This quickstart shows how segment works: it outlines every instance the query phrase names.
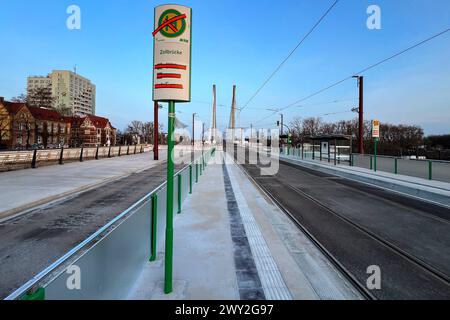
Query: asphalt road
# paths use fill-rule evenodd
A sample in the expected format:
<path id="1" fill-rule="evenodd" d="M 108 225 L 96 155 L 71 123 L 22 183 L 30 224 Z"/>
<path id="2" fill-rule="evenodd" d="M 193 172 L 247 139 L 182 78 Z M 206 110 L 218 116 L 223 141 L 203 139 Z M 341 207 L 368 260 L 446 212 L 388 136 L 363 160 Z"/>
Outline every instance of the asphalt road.
<path id="1" fill-rule="evenodd" d="M 320 244 L 364 287 L 368 278 L 367 268 L 373 265 L 380 266 L 382 274 L 382 289 L 370 292 L 378 299 L 450 299 L 450 210 L 424 202 L 363 184 L 282 162 L 278 175 L 266 177 L 260 175 L 261 166 L 246 164 L 241 156 L 240 162 L 249 175 L 281 205 L 302 226 L 317 239 Z"/>
<path id="2" fill-rule="evenodd" d="M 0 298 L 4 298 L 34 276 L 84 240 L 161 184 L 166 180 L 166 163 L 156 166 L 140 173 L 136 173 L 116 181 L 98 187 L 80 194 L 66 198 L 54 204 L 34 210 L 18 218 L 0 224 Z M 176 171 L 182 169 L 185 165 L 175 166 Z"/>

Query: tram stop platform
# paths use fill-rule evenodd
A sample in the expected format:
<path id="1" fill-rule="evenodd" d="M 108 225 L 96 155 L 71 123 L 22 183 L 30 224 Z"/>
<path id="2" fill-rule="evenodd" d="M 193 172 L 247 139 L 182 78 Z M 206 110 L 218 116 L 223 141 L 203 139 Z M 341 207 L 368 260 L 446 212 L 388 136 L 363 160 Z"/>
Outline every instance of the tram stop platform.
<path id="1" fill-rule="evenodd" d="M 217 151 L 211 160 L 200 182 L 194 186 L 194 193 L 184 202 L 182 213 L 176 216 L 174 223 L 174 246 L 173 293 L 164 295 L 164 252 L 158 252 L 157 260 L 146 265 L 128 296 L 130 300 L 311 300 L 352 300 L 361 298 L 359 294 L 351 285 L 287 216 L 272 203 L 247 177 L 238 165 L 234 163 L 230 157 L 222 152 Z"/>

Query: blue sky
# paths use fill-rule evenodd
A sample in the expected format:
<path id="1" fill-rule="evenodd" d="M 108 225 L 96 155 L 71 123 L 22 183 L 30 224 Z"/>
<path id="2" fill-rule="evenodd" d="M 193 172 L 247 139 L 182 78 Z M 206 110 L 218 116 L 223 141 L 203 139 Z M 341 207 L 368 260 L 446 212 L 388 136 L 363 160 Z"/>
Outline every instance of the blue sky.
<path id="1" fill-rule="evenodd" d="M 72 69 L 76 63 L 80 74 L 92 80 L 97 85 L 97 113 L 110 118 L 115 126 L 121 129 L 132 120 L 151 120 L 153 116 L 151 96 L 153 8 L 165 1 L 85 0 L 0 0 L 0 38 L 2 42 L 2 53 L 0 57 L 0 95 L 9 98 L 25 92 L 27 75 L 45 75 L 54 69 Z M 222 129 L 228 124 L 233 83 L 238 86 L 238 105 L 242 106 L 330 5 L 332 0 L 194 0 L 178 2 L 193 7 L 193 103 L 177 105 L 180 120 L 190 124 L 191 113 L 196 112 L 202 120 L 209 123 L 212 84 L 217 84 L 219 101 L 218 122 Z M 271 127 L 277 120 L 276 115 L 264 121 L 257 121 L 270 115 L 268 108 L 280 108 L 436 33 L 450 27 L 450 0 L 341 0 L 324 22 L 298 50 L 241 115 L 242 127 L 258 122 L 258 126 Z M 416 124 L 421 125 L 428 134 L 450 133 L 450 32 L 443 36 L 365 74 L 367 119 L 379 118 L 382 122 Z M 292 108 L 285 111 L 286 123 L 296 116 L 307 117 L 347 111 L 356 105 L 357 90 L 355 81 L 348 81 L 305 102 L 303 108 Z M 382 30 L 368 30 L 366 8 L 372 4 L 380 5 L 382 12 Z M 67 30 L 66 25 L 66 8 L 73 3 L 81 8 L 81 30 Z M 341 113 L 322 117 L 328 121 L 353 118 L 356 114 Z M 325 103 L 336 100 L 343 101 L 338 103 Z M 163 110 L 163 120 L 168 114 Z"/>

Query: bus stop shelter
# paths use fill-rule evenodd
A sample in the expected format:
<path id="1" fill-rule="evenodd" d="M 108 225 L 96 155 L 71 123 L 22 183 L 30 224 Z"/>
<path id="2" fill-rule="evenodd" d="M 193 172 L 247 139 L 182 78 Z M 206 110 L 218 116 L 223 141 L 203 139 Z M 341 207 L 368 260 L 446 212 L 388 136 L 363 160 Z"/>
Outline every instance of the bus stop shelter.
<path id="1" fill-rule="evenodd" d="M 313 150 L 313 160 L 319 159 L 320 161 L 327 160 L 330 164 L 333 160 L 335 165 L 336 165 L 342 161 L 350 161 L 350 155 L 352 151 L 353 140 L 352 136 L 348 135 L 338 134 L 321 134 L 323 135 L 311 136 L 306 138 L 312 142 Z M 319 149 L 319 154 L 317 158 L 316 152 L 317 146 Z"/>

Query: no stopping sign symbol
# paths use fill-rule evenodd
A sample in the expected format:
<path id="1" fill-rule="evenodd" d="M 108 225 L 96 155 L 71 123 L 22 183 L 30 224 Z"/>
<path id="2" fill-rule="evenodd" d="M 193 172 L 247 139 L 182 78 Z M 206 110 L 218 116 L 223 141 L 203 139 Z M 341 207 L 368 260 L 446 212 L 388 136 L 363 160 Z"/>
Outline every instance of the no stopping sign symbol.
<path id="1" fill-rule="evenodd" d="M 174 9 L 170 9 L 163 12 L 159 18 L 158 27 L 153 33 L 153 37 L 159 32 L 164 36 L 169 38 L 173 38 L 181 36 L 185 32 L 186 28 L 186 14 L 182 14 L 178 11 Z"/>

